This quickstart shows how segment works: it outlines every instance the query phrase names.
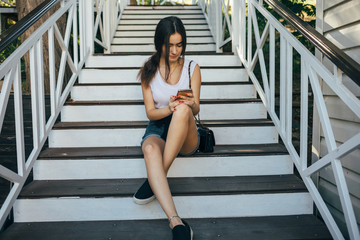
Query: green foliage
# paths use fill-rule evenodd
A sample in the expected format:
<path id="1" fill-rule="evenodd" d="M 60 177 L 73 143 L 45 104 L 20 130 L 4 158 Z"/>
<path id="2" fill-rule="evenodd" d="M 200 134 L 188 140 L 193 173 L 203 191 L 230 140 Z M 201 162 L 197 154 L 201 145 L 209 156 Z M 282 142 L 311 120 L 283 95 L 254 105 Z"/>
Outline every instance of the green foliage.
<path id="1" fill-rule="evenodd" d="M 7 7 L 10 6 L 6 3 L 1 1 L 0 4 L 1 7 Z M 8 0 L 9 3 L 13 5 L 16 5 L 16 0 Z"/>

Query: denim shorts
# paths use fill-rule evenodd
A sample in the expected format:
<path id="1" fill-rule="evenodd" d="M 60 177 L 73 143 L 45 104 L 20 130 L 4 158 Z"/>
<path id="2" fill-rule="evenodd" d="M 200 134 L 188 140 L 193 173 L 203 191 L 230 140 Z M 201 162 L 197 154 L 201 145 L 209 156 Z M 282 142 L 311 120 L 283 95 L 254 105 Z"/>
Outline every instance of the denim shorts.
<path id="1" fill-rule="evenodd" d="M 144 136 L 142 137 L 141 146 L 146 139 L 152 136 L 158 137 L 162 139 L 165 143 L 166 141 L 167 135 L 169 127 L 172 117 L 172 115 L 169 115 L 169 116 L 159 120 L 149 121 L 149 123 L 146 129 Z M 190 156 L 196 152 L 197 152 L 200 142 L 200 136 L 198 132 L 198 144 L 196 148 L 193 152 L 185 154 L 183 154 L 179 153 L 180 156 Z"/>

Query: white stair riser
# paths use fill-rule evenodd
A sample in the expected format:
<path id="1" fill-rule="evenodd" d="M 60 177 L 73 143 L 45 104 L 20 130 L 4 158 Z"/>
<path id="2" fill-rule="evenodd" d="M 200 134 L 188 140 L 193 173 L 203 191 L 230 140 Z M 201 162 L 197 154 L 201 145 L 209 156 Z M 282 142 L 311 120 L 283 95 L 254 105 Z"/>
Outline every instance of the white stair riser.
<path id="1" fill-rule="evenodd" d="M 145 128 L 138 128 L 134 129 L 128 128 L 123 129 L 82 129 L 52 130 L 49 137 L 49 147 L 54 148 L 58 147 L 62 148 L 71 147 L 106 147 L 129 146 L 139 146 L 145 131 Z M 220 145 L 225 144 L 254 144 L 277 143 L 278 139 L 277 133 L 275 127 L 269 126 L 264 127 L 211 127 L 216 137 L 216 143 Z"/>
<path id="2" fill-rule="evenodd" d="M 155 48 L 153 44 L 151 45 L 111 45 L 111 52 L 135 52 L 139 53 L 146 52 L 155 52 Z M 194 45 L 188 44 L 186 48 L 187 52 L 193 52 L 212 51 L 216 51 L 216 47 L 215 44 L 204 44 Z"/>
<path id="3" fill-rule="evenodd" d="M 128 70 L 118 69 L 85 69 L 81 72 L 79 82 L 82 83 L 131 83 L 138 82 L 137 75 L 139 71 L 138 69 L 132 69 Z M 247 74 L 245 70 L 241 68 L 225 69 L 201 69 L 201 76 L 202 82 L 220 82 L 222 81 L 227 82 L 236 82 L 234 81 L 248 82 Z"/>
<path id="4" fill-rule="evenodd" d="M 186 158 L 178 157 L 173 163 L 168 173 L 168 177 L 210 177 L 233 176 L 281 175 L 293 174 L 293 164 L 289 155 L 270 155 L 268 156 L 246 156 L 224 157 L 196 157 Z M 146 178 L 147 176 L 144 160 L 140 157 L 135 159 L 92 159 L 70 160 L 37 160 L 34 166 L 34 180 L 51 180 L 110 179 Z"/>
<path id="5" fill-rule="evenodd" d="M 89 56 L 86 62 L 86 68 L 100 68 L 104 67 L 109 68 L 115 68 L 120 67 L 124 68 L 128 67 L 135 68 L 133 67 L 140 68 L 143 64 L 151 55 L 130 55 L 125 56 L 111 55 L 104 56 Z M 241 62 L 237 56 L 229 55 L 192 55 L 188 56 L 184 56 L 189 59 L 193 60 L 199 64 L 202 71 L 202 73 L 210 69 L 205 69 L 202 67 L 237 67 L 241 66 Z M 226 72 L 230 69 L 224 69 L 223 73 Z M 85 69 L 82 71 L 86 71 L 89 69 Z M 218 71 L 221 69 L 213 69 Z M 240 69 L 244 71 L 246 69 Z"/>
<path id="6" fill-rule="evenodd" d="M 153 44 L 154 40 L 154 39 L 150 37 L 145 38 L 141 38 L 135 37 L 137 38 L 114 38 L 112 42 L 112 44 Z M 211 37 L 190 37 L 188 38 L 187 39 L 187 44 L 202 43 L 214 43 L 214 39 Z"/>
<path id="7" fill-rule="evenodd" d="M 154 37 L 154 33 L 155 27 L 150 26 L 152 25 L 146 26 L 139 25 L 137 26 L 122 26 L 118 29 L 123 31 L 118 31 L 115 33 L 115 37 L 128 36 L 126 37 L 135 36 L 141 36 Z M 211 32 L 209 31 L 186 30 L 187 37 L 200 36 L 212 36 Z M 150 30 L 151 31 L 146 31 L 146 30 Z M 208 28 L 203 28 L 206 29 Z"/>
<path id="8" fill-rule="evenodd" d="M 119 24 L 120 26 L 124 24 L 129 25 L 151 25 L 149 24 L 157 25 L 160 20 L 161 19 L 157 19 L 151 20 L 152 19 L 136 20 L 132 20 L 122 19 Z M 182 21 L 186 30 L 187 25 L 190 24 L 194 25 L 197 24 L 204 24 L 206 25 L 207 23 L 205 19 L 194 19 L 196 20 L 188 19 L 183 19 Z"/>
<path id="9" fill-rule="evenodd" d="M 151 30 L 152 36 L 153 38 L 154 36 L 154 32 L 156 28 L 156 27 L 155 23 L 154 25 L 118 25 L 117 30 L 118 31 L 131 30 L 129 31 L 138 30 L 142 30 L 146 31 Z M 187 37 L 191 37 L 194 33 L 190 32 L 193 30 L 208 30 L 210 31 L 205 31 L 203 32 L 207 34 L 202 34 L 200 35 L 212 36 L 208 25 L 187 25 L 186 28 L 186 33 Z M 124 36 L 128 36 L 130 35 L 124 34 L 122 35 Z"/>
<path id="10" fill-rule="evenodd" d="M 64 106 L 61 113 L 61 121 L 66 122 L 75 122 L 82 121 L 86 122 L 97 121 L 147 121 L 148 119 L 146 115 L 144 105 L 134 105 L 130 106 L 122 105 L 92 105 L 88 106 Z M 266 118 L 266 109 L 262 103 L 246 103 L 242 104 L 201 104 L 201 120 L 214 120 L 247 119 L 262 119 Z"/>
<path id="11" fill-rule="evenodd" d="M 132 198 L 109 197 L 107 198 L 72 198 L 26 199 L 16 200 L 14 207 L 14 222 L 41 222 L 64 221 L 94 221 L 150 219 L 164 219 L 166 217 L 158 202 L 154 201 L 146 205 L 138 205 L 133 202 Z M 174 197 L 174 201 L 179 215 L 184 218 L 206 218 L 239 217 L 271 216 L 313 214 L 313 204 L 309 193 L 279 193 L 277 194 L 252 194 L 230 195 L 206 196 L 184 196 Z"/>
<path id="12" fill-rule="evenodd" d="M 168 16 L 181 15 L 178 17 L 185 17 L 190 15 L 184 15 L 186 14 L 202 14 L 202 13 L 201 9 L 183 10 L 171 10 L 171 9 L 164 11 L 166 12 L 159 10 L 133 10 L 125 9 L 123 17 L 122 15 L 122 19 L 134 18 L 136 19 L 141 18 L 154 17 L 162 18 L 166 16 Z"/>
<path id="13" fill-rule="evenodd" d="M 147 11 L 141 11 L 145 14 L 129 15 L 129 12 L 125 12 L 125 13 L 122 17 L 120 23 L 122 23 L 124 19 L 125 20 L 137 20 L 141 19 L 152 20 L 158 20 L 158 21 L 163 18 L 171 16 L 175 16 L 181 18 L 182 21 L 186 20 L 199 19 L 204 19 L 204 16 L 201 11 L 195 11 L 197 12 L 191 11 L 186 11 L 191 14 L 189 14 L 185 15 L 185 12 L 179 11 L 166 11 L 166 14 L 162 14 L 158 11 L 149 12 Z"/>
<path id="14" fill-rule="evenodd" d="M 183 11 L 190 10 L 196 11 L 194 10 L 201 10 L 201 8 L 197 5 L 187 5 L 179 6 L 181 5 L 175 6 L 170 6 L 172 7 L 159 5 L 155 6 L 132 6 L 130 5 L 126 7 L 125 11 L 136 11 L 143 10 L 152 11 L 156 10 L 160 11 L 161 10 L 165 10 L 167 11 L 171 9 L 172 10 L 179 10 Z M 165 11 L 161 11 L 163 12 Z"/>
<path id="15" fill-rule="evenodd" d="M 72 88 L 71 95 L 71 99 L 78 101 L 86 101 L 117 100 L 141 100 L 143 99 L 141 87 L 139 86 L 77 86 Z M 201 99 L 237 99 L 241 98 L 243 99 L 256 98 L 256 93 L 255 88 L 251 85 L 236 85 L 214 86 L 204 85 L 201 89 Z"/>

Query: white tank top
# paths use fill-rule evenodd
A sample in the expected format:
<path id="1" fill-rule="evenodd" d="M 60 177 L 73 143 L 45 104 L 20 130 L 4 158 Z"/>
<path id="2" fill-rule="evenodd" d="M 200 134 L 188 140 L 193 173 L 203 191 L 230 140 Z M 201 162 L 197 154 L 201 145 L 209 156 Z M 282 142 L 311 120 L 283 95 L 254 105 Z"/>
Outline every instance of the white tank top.
<path id="1" fill-rule="evenodd" d="M 156 109 L 162 108 L 168 106 L 169 102 L 171 96 L 173 96 L 177 95 L 177 91 L 181 89 L 188 89 L 189 87 L 189 83 L 188 68 L 190 61 L 190 60 L 185 59 L 180 79 L 175 85 L 171 85 L 165 82 L 162 78 L 158 69 L 153 79 L 150 84 L 155 105 Z M 190 76 L 192 76 L 194 70 L 197 63 L 193 61 L 191 64 L 190 71 Z"/>

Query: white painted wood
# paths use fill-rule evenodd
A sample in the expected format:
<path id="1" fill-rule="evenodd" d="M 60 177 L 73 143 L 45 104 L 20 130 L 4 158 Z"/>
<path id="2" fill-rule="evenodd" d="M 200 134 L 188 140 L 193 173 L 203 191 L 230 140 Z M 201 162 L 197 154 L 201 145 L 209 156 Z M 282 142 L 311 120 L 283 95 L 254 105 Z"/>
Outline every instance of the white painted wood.
<path id="1" fill-rule="evenodd" d="M 201 11 L 198 11 L 194 13 L 193 11 L 188 14 L 185 15 L 180 13 L 181 14 L 174 12 L 176 13 L 169 13 L 167 10 L 165 14 L 158 13 L 160 12 L 153 12 L 153 15 L 148 14 L 134 15 L 130 15 L 124 14 L 120 22 L 121 23 L 125 20 L 140 20 L 144 19 L 149 20 L 158 20 L 158 21 L 163 18 L 171 16 L 175 16 L 179 18 L 183 21 L 186 20 L 203 19 L 205 18 Z M 199 14 L 196 13 L 201 13 L 201 15 Z"/>
<path id="2" fill-rule="evenodd" d="M 324 10 L 325 10 L 338 4 L 343 2 L 343 3 L 347 1 L 348 0 L 324 0 L 323 2 L 324 8 L 323 6 Z"/>
<path id="3" fill-rule="evenodd" d="M 347 48 L 351 48 L 356 47 L 360 45 L 360 24 L 356 24 L 351 26 L 350 26 L 336 30 L 330 32 L 324 35 L 327 38 L 338 47 L 341 49 Z"/>
<path id="4" fill-rule="evenodd" d="M 135 37 L 137 38 L 114 38 L 112 42 L 112 44 L 153 44 L 154 40 L 153 37 L 149 37 L 143 38 Z M 188 37 L 187 40 L 187 44 L 206 43 L 214 43 L 214 41 L 212 37 Z"/>
<path id="5" fill-rule="evenodd" d="M 170 10 L 168 9 L 177 10 L 197 10 L 201 9 L 199 6 L 195 5 L 176 6 L 172 6 L 171 8 L 168 6 L 162 6 L 156 5 L 158 6 L 127 6 L 125 10 L 125 11 L 132 10 L 145 10 L 149 11 L 154 10 Z"/>
<path id="6" fill-rule="evenodd" d="M 344 74 L 343 76 L 342 83 L 346 86 L 348 90 L 352 92 L 355 96 L 360 97 L 360 87 L 352 80 L 347 76 Z M 322 87 L 322 91 L 324 95 L 338 96 L 336 95 L 327 84 L 323 83 Z M 345 52 L 349 54 L 349 56 L 356 58 L 359 58 L 359 62 L 360 62 L 360 57 L 359 57 L 355 54 L 357 53 L 360 55 L 360 47 L 351 50 L 345 51 Z M 328 58 L 324 57 L 323 62 L 324 65 L 329 69 L 333 69 L 334 67 L 334 65 Z"/>
<path id="7" fill-rule="evenodd" d="M 351 169 L 344 168 L 343 170 L 346 180 L 351 195 L 359 199 L 360 201 L 360 187 L 359 189 L 360 183 L 360 175 Z M 336 186 L 336 183 L 333 170 L 331 166 L 329 166 L 320 171 L 320 178 L 324 179 L 328 182 Z"/>
<path id="8" fill-rule="evenodd" d="M 153 44 L 149 45 L 111 45 L 111 52 L 133 52 L 137 53 L 148 52 L 154 52 L 155 48 Z M 189 53 L 190 52 L 213 51 L 214 53 L 216 49 L 215 44 L 203 44 L 195 45 L 189 44 L 186 49 Z"/>
<path id="9" fill-rule="evenodd" d="M 338 119 L 347 120 L 345 121 L 359 122 L 360 120 L 347 106 L 347 105 L 342 102 L 341 99 L 336 96 L 326 96 L 325 99 L 329 113 L 329 117 Z"/>
<path id="10" fill-rule="evenodd" d="M 151 31 L 152 36 L 154 36 L 156 25 L 123 25 L 121 24 L 117 26 L 117 31 L 127 31 L 125 30 L 132 31 Z M 187 25 L 185 29 L 186 29 L 187 38 L 188 37 L 190 37 L 194 35 L 194 33 L 201 32 L 197 34 L 203 33 L 205 33 L 200 35 L 202 35 L 211 36 L 211 32 L 209 35 L 209 31 L 204 31 L 209 29 L 208 25 L 204 25 Z M 126 34 L 121 34 L 124 36 L 129 36 Z M 147 34 L 144 32 L 142 32 L 142 34 Z M 195 31 L 198 30 L 200 31 Z"/>
<path id="11" fill-rule="evenodd" d="M 60 148 L 71 147 L 105 147 L 128 146 L 140 146 L 141 139 L 145 132 L 145 128 L 126 128 L 122 129 L 118 128 L 110 129 L 100 129 L 76 129 L 56 130 L 52 130 L 49 136 L 49 147 L 52 148 L 62 147 Z M 241 144 L 255 144 L 278 143 L 278 136 L 274 126 L 250 127 L 241 127 L 212 127 L 212 129 L 216 138 L 216 144 L 222 145 Z"/>
<path id="12" fill-rule="evenodd" d="M 360 2 L 358 1 L 349 1 L 342 4 L 325 12 L 324 17 L 324 32 L 330 31 L 331 30 L 345 25 L 351 23 L 355 22 L 360 20 Z"/>
<path id="13" fill-rule="evenodd" d="M 138 69 L 128 70 L 106 69 L 85 69 L 81 71 L 79 83 L 131 83 L 138 82 L 137 77 Z M 201 69 L 202 82 L 248 82 L 246 70 L 241 68 L 235 68 L 231 69 Z"/>
<path id="14" fill-rule="evenodd" d="M 187 157 L 189 158 L 178 157 L 174 162 L 168 173 L 168 177 L 200 177 L 233 176 L 248 176 L 293 174 L 293 164 L 289 155 L 270 155 L 268 156 L 246 156 L 224 157 Z M 91 159 L 69 160 L 37 160 L 34 169 L 34 180 L 59 180 L 82 179 L 92 179 L 147 178 L 144 160 L 141 158 L 134 159 Z"/>
<path id="15" fill-rule="evenodd" d="M 332 206 L 332 213 L 337 212 L 337 217 L 341 219 L 341 221 L 345 221 L 344 216 L 342 211 L 342 207 L 340 202 L 338 193 L 337 188 L 336 186 L 330 183 L 323 179 L 320 179 L 319 184 L 319 189 L 320 193 L 325 197 L 323 198 L 327 201 L 325 202 L 331 206 Z M 358 214 L 359 212 L 360 214 L 360 200 L 352 195 L 350 195 L 353 204 L 354 210 L 357 214 L 357 222 L 360 222 L 360 218 Z"/>
<path id="16" fill-rule="evenodd" d="M 152 25 L 152 24 L 154 25 L 158 24 L 159 20 L 155 19 L 153 20 L 149 19 L 151 20 L 129 20 L 125 19 L 120 21 L 120 25 L 124 24 L 131 25 L 141 25 L 139 24 Z M 198 19 L 194 20 L 188 19 L 183 19 L 182 21 L 186 30 L 187 25 L 192 24 L 192 25 L 197 24 L 207 24 L 206 20 L 204 19 Z"/>
<path id="17" fill-rule="evenodd" d="M 357 48 L 356 48 L 345 50 L 346 55 L 347 54 L 357 62 L 360 63 L 360 46 L 359 44 Z"/>
<path id="18" fill-rule="evenodd" d="M 185 16 L 189 14 L 199 14 L 203 15 L 201 9 L 191 9 L 181 10 L 167 9 L 166 11 L 156 10 L 136 10 L 126 9 L 124 12 L 124 14 L 122 19 L 125 19 L 129 17 L 139 18 L 141 17 L 145 17 L 149 16 L 150 17 L 153 15 L 160 15 L 162 19 L 162 16 L 166 16 L 171 15 L 171 16 L 178 15 L 182 16 L 183 15 Z"/>
<path id="19" fill-rule="evenodd" d="M 144 105 L 132 105 L 128 106 L 120 105 L 105 105 L 101 106 L 97 105 L 81 106 L 71 106 L 67 105 L 63 107 L 61 114 L 61 121 L 66 122 L 75 122 L 82 121 L 86 122 L 97 121 L 146 121 L 148 120 L 146 115 Z M 266 118 L 266 111 L 264 105 L 261 103 L 245 103 L 241 104 L 201 104 L 201 120 L 211 120 L 234 119 L 262 119 Z"/>
<path id="20" fill-rule="evenodd" d="M 99 68 L 106 67 L 104 68 L 121 67 L 141 67 L 146 60 L 151 56 L 149 55 L 135 55 L 125 56 L 108 55 L 104 56 L 89 56 L 89 57 L 86 63 L 86 67 L 91 68 Z M 185 58 L 193 60 L 200 65 L 200 68 L 205 67 L 212 67 L 210 66 L 217 67 L 236 67 L 241 66 L 241 62 L 237 56 L 229 55 L 186 55 Z M 228 68 L 222 72 L 228 72 L 229 70 Z M 87 69 L 82 70 L 87 72 Z M 201 69 L 204 71 L 209 71 L 205 70 Z"/>
<path id="21" fill-rule="evenodd" d="M 95 101 L 118 100 L 142 100 L 143 98 L 140 84 L 139 86 L 119 86 L 115 85 L 97 86 L 78 86 L 80 85 L 72 87 L 71 98 L 76 101 Z M 225 85 L 221 86 L 217 85 L 203 85 L 201 89 L 201 99 L 239 99 L 256 98 L 256 93 L 255 88 L 250 84 L 248 85 Z"/>
<path id="22" fill-rule="evenodd" d="M 129 26 L 125 27 L 121 27 L 122 31 L 118 31 L 115 33 L 115 37 L 128 36 L 148 36 L 152 37 L 154 36 L 154 32 L 153 30 L 147 31 L 141 30 L 142 28 L 146 28 L 148 27 L 140 26 Z M 211 36 L 211 32 L 207 30 L 208 31 L 204 30 L 199 31 L 195 30 L 187 30 L 186 32 L 188 37 L 199 36 Z M 186 28 L 189 29 L 191 28 Z M 203 28 L 206 29 L 208 28 Z M 136 31 L 131 31 L 134 30 Z"/>
<path id="23" fill-rule="evenodd" d="M 330 121 L 336 140 L 340 142 L 344 142 L 346 141 L 355 135 L 360 132 L 360 122 L 349 122 L 341 120 L 335 119 L 331 119 Z M 324 135 L 323 130 L 321 130 L 321 136 L 323 137 Z"/>
<path id="24" fill-rule="evenodd" d="M 54 198 L 44 199 L 25 199 L 17 200 L 14 206 L 14 216 L 15 222 L 85 221 L 106 220 L 124 220 L 147 219 L 164 219 L 166 217 L 157 201 L 144 205 L 138 205 L 133 202 L 132 198 L 108 197 L 109 198 L 64 198 L 58 199 Z M 174 201 L 179 215 L 185 218 L 245 217 L 262 216 L 270 216 L 308 214 L 312 214 L 313 208 L 313 204 L 311 198 L 308 193 L 298 193 L 280 194 L 253 194 L 231 195 L 174 197 Z"/>

